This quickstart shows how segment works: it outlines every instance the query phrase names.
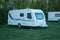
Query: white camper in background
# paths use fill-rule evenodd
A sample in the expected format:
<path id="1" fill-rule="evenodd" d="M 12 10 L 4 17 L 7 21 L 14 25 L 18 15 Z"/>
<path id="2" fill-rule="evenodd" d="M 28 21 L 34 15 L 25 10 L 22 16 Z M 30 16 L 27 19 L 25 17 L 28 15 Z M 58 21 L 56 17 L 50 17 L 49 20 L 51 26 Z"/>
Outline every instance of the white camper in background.
<path id="1" fill-rule="evenodd" d="M 29 27 L 28 26 L 36 27 L 40 26 L 38 27 L 47 27 L 45 16 L 42 10 L 36 9 L 21 9 L 19 10 L 10 10 L 8 14 L 8 25 L 18 25 L 18 27 L 25 26 Z"/>
<path id="2" fill-rule="evenodd" d="M 60 21 L 60 12 L 48 12 L 48 21 Z"/>

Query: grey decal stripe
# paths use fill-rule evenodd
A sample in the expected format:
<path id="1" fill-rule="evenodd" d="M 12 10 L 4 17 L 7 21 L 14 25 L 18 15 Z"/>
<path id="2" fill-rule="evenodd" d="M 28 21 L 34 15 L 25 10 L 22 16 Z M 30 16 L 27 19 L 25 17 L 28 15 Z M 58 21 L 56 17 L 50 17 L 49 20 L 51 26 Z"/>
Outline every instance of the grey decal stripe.
<path id="1" fill-rule="evenodd" d="M 9 12 L 10 19 L 11 18 L 13 20 L 22 20 L 20 19 L 13 19 L 13 18 Z"/>
<path id="2" fill-rule="evenodd" d="M 33 20 L 28 20 L 16 19 L 13 18 L 9 12 L 10 19 L 11 18 L 13 20 L 17 20 L 28 21 L 35 21 Z"/>
<path id="3" fill-rule="evenodd" d="M 14 20 L 12 16 L 11 16 L 9 12 L 10 19 L 11 18 L 13 20 Z"/>

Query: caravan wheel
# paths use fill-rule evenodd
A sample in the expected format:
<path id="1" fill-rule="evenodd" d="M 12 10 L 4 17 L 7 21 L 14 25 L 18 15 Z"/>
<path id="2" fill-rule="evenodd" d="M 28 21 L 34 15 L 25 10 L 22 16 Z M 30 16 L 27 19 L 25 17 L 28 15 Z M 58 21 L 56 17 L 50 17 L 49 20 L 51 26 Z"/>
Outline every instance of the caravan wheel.
<path id="1" fill-rule="evenodd" d="M 21 26 L 21 24 L 19 22 L 18 25 L 19 29 Z"/>
<path id="2" fill-rule="evenodd" d="M 57 21 L 60 22 L 60 19 Z"/>

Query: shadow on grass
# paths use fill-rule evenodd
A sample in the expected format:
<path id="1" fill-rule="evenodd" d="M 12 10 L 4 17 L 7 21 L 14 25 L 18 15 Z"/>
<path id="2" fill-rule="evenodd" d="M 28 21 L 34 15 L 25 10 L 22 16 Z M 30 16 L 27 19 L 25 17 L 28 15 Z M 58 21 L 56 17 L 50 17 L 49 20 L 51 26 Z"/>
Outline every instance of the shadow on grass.
<path id="1" fill-rule="evenodd" d="M 19 29 L 47 29 L 47 27 L 31 27 L 27 26 L 29 27 L 23 26 L 20 27 L 20 28 L 17 26 L 12 25 L 2 24 L 4 25 L 0 25 L 0 28 L 8 28 Z"/>
<path id="2" fill-rule="evenodd" d="M 21 26 L 20 28 L 17 26 L 10 26 L 8 27 L 14 28 L 25 29 L 46 29 L 48 27 L 31 27 Z"/>

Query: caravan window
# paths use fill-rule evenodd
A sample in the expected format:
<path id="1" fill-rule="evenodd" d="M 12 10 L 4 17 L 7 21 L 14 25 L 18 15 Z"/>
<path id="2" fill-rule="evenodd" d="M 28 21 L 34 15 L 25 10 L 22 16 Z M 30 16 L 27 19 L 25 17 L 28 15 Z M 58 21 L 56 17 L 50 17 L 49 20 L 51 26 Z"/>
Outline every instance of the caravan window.
<path id="1" fill-rule="evenodd" d="M 55 14 L 55 17 L 60 17 L 60 14 Z"/>
<path id="2" fill-rule="evenodd" d="M 20 13 L 20 17 L 24 17 L 24 13 Z"/>
<path id="3" fill-rule="evenodd" d="M 27 13 L 27 17 L 28 19 L 32 19 L 31 13 Z"/>
<path id="4" fill-rule="evenodd" d="M 35 13 L 36 19 L 40 20 L 44 18 L 43 14 L 41 13 Z"/>

